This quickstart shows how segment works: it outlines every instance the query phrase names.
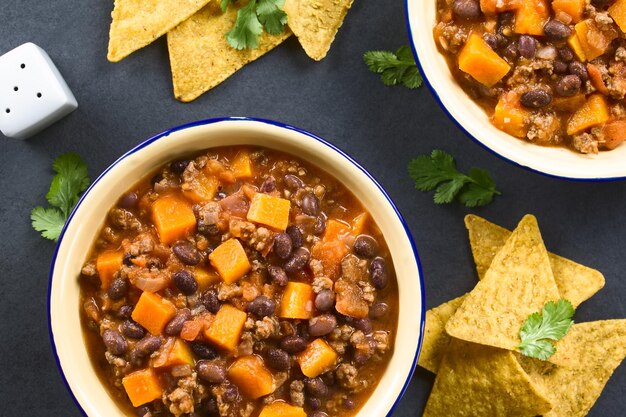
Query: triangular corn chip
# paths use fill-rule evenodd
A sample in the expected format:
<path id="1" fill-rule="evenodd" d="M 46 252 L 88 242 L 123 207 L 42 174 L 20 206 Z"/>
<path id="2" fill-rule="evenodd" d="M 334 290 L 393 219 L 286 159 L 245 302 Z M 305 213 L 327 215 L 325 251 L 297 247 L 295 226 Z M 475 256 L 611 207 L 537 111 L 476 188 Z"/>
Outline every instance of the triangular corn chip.
<path id="1" fill-rule="evenodd" d="M 308 56 L 313 59 L 318 61 L 324 58 L 327 54 L 339 28 L 340 28 L 346 15 L 354 0 L 286 0 L 284 8 L 288 18 L 288 25 L 296 36 Z"/>
<path id="2" fill-rule="evenodd" d="M 116 0 L 112 14 L 112 21 L 110 29 L 110 37 L 108 51 L 108 59 L 112 62 L 118 62 L 135 51 L 148 45 L 187 19 L 207 4 L 211 0 Z"/>
<path id="3" fill-rule="evenodd" d="M 426 316 L 422 349 L 419 357 L 418 364 L 422 367 L 434 373 L 437 373 L 443 356 L 450 342 L 451 338 L 445 331 L 445 326 L 449 319 L 456 311 L 463 301 L 465 296 L 462 296 L 427 311 Z"/>
<path id="4" fill-rule="evenodd" d="M 171 31 L 167 35 L 175 98 L 184 102 L 192 101 L 204 93 L 222 82 L 246 64 L 255 60 L 280 44 L 293 33 L 286 27 L 284 33 L 279 35 L 269 35 L 265 32 L 259 36 L 258 48 L 252 49 L 236 50 L 229 45 L 224 34 L 230 31 L 236 21 L 237 9 L 231 5 L 224 14 L 220 8 L 219 2 L 213 1 L 203 9 Z M 246 2 L 238 1 L 239 8 L 245 6 Z"/>
<path id="5" fill-rule="evenodd" d="M 562 297 L 570 301 L 576 307 L 599 291 L 605 284 L 604 276 L 599 271 L 579 264 L 555 254 L 548 253 L 555 281 Z M 470 243 L 479 278 L 483 278 L 493 259 L 511 234 L 508 230 L 475 215 L 467 215 L 464 220 L 468 230 Z"/>
<path id="6" fill-rule="evenodd" d="M 557 343 L 557 352 L 553 357 L 556 362 L 567 362 L 569 367 L 555 365 L 519 355 L 520 362 L 532 380 L 540 386 L 542 390 L 554 405 L 553 411 L 544 414 L 544 417 L 581 417 L 586 415 L 596 402 L 609 379 L 626 355 L 626 320 L 609 320 L 577 324 L 573 326 L 565 337 Z"/>
<path id="7" fill-rule="evenodd" d="M 541 310 L 546 302 L 560 300 L 560 294 L 554 280 L 547 252 L 543 243 L 535 216 L 526 215 L 494 259 L 485 276 L 467 296 L 462 304 L 446 325 L 447 333 L 456 338 L 476 343 L 512 350 L 516 350 L 520 342 L 519 332 L 528 316 Z"/>
<path id="8" fill-rule="evenodd" d="M 513 352 L 452 339 L 442 362 L 424 412 L 423 417 L 479 416 L 484 417 L 526 417 L 546 414 L 552 407 L 550 401 L 534 385 L 515 358 Z"/>

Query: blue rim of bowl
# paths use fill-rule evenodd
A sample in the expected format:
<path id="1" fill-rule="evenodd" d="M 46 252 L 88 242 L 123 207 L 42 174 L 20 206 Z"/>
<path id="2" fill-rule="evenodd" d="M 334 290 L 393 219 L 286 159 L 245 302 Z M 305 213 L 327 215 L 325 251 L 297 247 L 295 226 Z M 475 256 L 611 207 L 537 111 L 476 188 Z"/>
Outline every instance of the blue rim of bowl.
<path id="1" fill-rule="evenodd" d="M 626 175 L 613 177 L 581 178 L 567 176 L 548 173 L 532 167 L 518 163 L 499 153 L 486 145 L 467 130 L 451 113 L 426 75 L 421 62 L 415 45 L 413 32 L 411 26 L 409 12 L 409 2 L 416 0 L 405 0 L 405 23 L 409 37 L 409 41 L 411 49 L 421 75 L 425 83 L 433 96 L 446 115 L 455 123 L 457 127 L 478 145 L 492 154 L 515 166 L 520 167 L 528 171 L 536 173 L 546 177 L 566 180 L 574 182 L 612 182 L 626 179 Z M 435 0 L 423 0 L 426 1 L 437 1 Z"/>
<path id="2" fill-rule="evenodd" d="M 307 131 L 290 125 L 267 119 L 248 117 L 221 117 L 201 120 L 181 125 L 164 131 L 142 142 L 121 156 L 100 174 L 83 194 L 70 214 L 61 232 L 53 254 L 49 275 L 47 301 L 48 331 L 53 355 L 64 384 L 76 406 L 83 416 L 89 417 L 71 389 L 58 357 L 51 319 L 51 296 L 54 268 L 59 249 L 67 228 L 75 213 L 91 190 L 108 172 L 124 159 L 156 141 L 178 131 L 199 126 L 208 125 L 222 122 L 239 121 L 248 121 L 266 124 L 294 131 L 315 140 L 333 150 L 345 158 L 367 176 L 379 189 L 393 209 L 402 225 L 408 238 L 418 269 L 421 294 L 421 303 L 420 333 L 416 352 L 413 358 L 410 371 L 397 398 L 387 413 L 387 417 L 390 417 L 402 398 L 408 387 L 415 371 L 422 346 L 425 321 L 425 286 L 422 267 L 418 252 L 411 232 L 404 218 L 391 198 L 376 179 L 352 157 L 331 143 L 322 138 Z"/>

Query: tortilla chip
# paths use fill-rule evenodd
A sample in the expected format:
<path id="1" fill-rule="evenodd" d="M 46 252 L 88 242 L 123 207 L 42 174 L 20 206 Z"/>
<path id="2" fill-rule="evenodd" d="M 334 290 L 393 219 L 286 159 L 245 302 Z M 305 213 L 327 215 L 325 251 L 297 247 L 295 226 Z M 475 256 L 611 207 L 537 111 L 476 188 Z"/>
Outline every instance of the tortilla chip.
<path id="1" fill-rule="evenodd" d="M 548 253 L 555 281 L 562 297 L 570 301 L 576 307 L 599 291 L 605 284 L 604 276 L 599 271 L 579 264 L 555 254 Z M 464 220 L 469 233 L 470 243 L 479 278 L 483 278 L 493 259 L 511 234 L 508 230 L 475 215 L 467 215 Z"/>
<path id="2" fill-rule="evenodd" d="M 346 15 L 354 0 L 286 0 L 284 8 L 288 18 L 288 25 L 296 36 L 308 56 L 313 59 L 318 61 L 324 58 L 327 54 L 339 28 L 340 28 Z"/>
<path id="3" fill-rule="evenodd" d="M 560 299 L 560 295 L 553 277 L 547 252 L 543 243 L 535 216 L 526 215 L 494 259 L 485 276 L 467 296 L 462 304 L 446 325 L 447 334 L 456 338 L 476 343 L 512 350 L 516 350 L 520 342 L 519 331 L 530 314 L 540 311 L 546 302 Z"/>
<path id="4" fill-rule="evenodd" d="M 516 416 L 525 417 L 546 414 L 552 407 L 550 401 L 536 388 L 515 358 L 512 352 L 453 339 L 443 359 L 423 416 L 429 417 L 476 416 L 487 417 Z"/>
<path id="5" fill-rule="evenodd" d="M 167 37 L 174 88 L 175 97 L 184 102 L 192 101 L 204 93 L 222 82 L 246 64 L 255 60 L 280 44 L 293 33 L 285 26 L 285 33 L 278 35 L 269 35 L 265 32 L 259 36 L 259 46 L 254 49 L 236 50 L 228 44 L 225 35 L 232 27 L 236 19 L 237 9 L 231 6 L 224 14 L 221 10 L 219 2 L 213 1 L 203 9 L 168 33 Z M 246 1 L 238 1 L 239 8 L 245 6 Z"/>
<path id="6" fill-rule="evenodd" d="M 148 45 L 187 19 L 207 4 L 211 0 L 116 0 L 112 14 L 112 21 L 110 29 L 110 37 L 108 49 L 108 60 L 112 62 L 118 62 L 135 51 Z"/>
<path id="7" fill-rule="evenodd" d="M 420 366 L 434 373 L 437 373 L 442 359 L 449 344 L 451 339 L 449 335 L 445 332 L 445 326 L 449 319 L 456 311 L 463 301 L 465 296 L 462 296 L 427 311 L 426 316 L 423 342 L 421 351 L 418 362 Z"/>
<path id="8" fill-rule="evenodd" d="M 554 405 L 554 409 L 543 417 L 584 417 L 594 405 L 612 374 L 626 356 L 626 320 L 609 320 L 578 324 L 574 325 L 566 337 L 557 343 L 557 352 L 553 358 L 560 362 L 566 358 L 571 367 L 558 366 L 519 355 L 519 361 L 534 382 L 539 385 Z"/>

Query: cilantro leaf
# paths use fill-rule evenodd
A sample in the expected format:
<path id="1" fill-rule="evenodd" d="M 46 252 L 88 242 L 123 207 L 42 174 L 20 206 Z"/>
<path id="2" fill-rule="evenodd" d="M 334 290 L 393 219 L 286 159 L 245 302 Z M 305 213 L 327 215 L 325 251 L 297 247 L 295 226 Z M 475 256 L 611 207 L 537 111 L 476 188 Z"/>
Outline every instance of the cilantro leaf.
<path id="1" fill-rule="evenodd" d="M 38 206 L 32 210 L 31 215 L 32 227 L 37 231 L 39 231 L 44 238 L 52 240 L 56 242 L 65 223 L 66 218 L 60 210 L 56 208 L 45 208 Z"/>
<path id="2" fill-rule="evenodd" d="M 222 12 L 226 12 L 228 6 L 231 2 L 231 0 L 221 0 L 220 5 Z"/>
<path id="3" fill-rule="evenodd" d="M 287 22 L 287 14 L 282 10 L 285 0 L 259 0 L 256 12 L 259 20 L 267 33 L 274 35 L 280 34 L 284 32 L 284 27 Z"/>
<path id="4" fill-rule="evenodd" d="M 53 179 L 49 190 L 46 196 L 47 200 L 52 207 L 47 208 L 39 207 L 34 208 L 31 213 L 32 226 L 36 230 L 40 232 L 44 238 L 50 239 L 56 241 L 69 214 L 78 201 L 81 193 L 86 190 L 90 183 L 88 176 L 87 166 L 77 154 L 71 153 L 66 153 L 55 159 L 52 166 L 56 174 Z"/>
<path id="5" fill-rule="evenodd" d="M 420 87 L 423 83 L 423 81 L 413 57 L 411 49 L 407 46 L 401 46 L 395 53 L 388 51 L 369 51 L 364 54 L 364 61 L 372 72 L 381 74 L 381 79 L 385 85 L 391 86 L 396 85 L 402 85 L 410 89 L 415 89 Z"/>
<path id="6" fill-rule="evenodd" d="M 255 10 L 257 4 L 256 0 L 251 0 L 247 5 L 238 10 L 236 21 L 233 27 L 226 35 L 227 40 L 230 46 L 238 50 L 249 49 L 253 49 L 258 47 L 258 36 L 262 33 L 263 27 L 258 18 Z"/>
<path id="7" fill-rule="evenodd" d="M 435 189 L 434 202 L 438 204 L 451 203 L 456 198 L 468 207 L 474 207 L 486 205 L 492 201 L 494 195 L 499 195 L 494 183 L 487 171 L 477 168 L 472 168 L 467 176 L 457 170 L 453 157 L 442 150 L 434 150 L 430 156 L 422 155 L 409 162 L 408 169 L 409 174 L 414 181 L 416 189 L 423 191 L 430 191 Z"/>
<path id="8" fill-rule="evenodd" d="M 560 299 L 558 302 L 550 301 L 546 303 L 542 309 L 541 313 L 534 313 L 529 316 L 522 327 L 519 334 L 521 341 L 519 347 L 520 351 L 523 355 L 542 360 L 546 360 L 556 352 L 556 347 L 549 341 L 556 341 L 562 339 L 568 332 L 573 324 L 572 318 L 574 314 L 575 310 L 571 303 L 564 299 Z"/>

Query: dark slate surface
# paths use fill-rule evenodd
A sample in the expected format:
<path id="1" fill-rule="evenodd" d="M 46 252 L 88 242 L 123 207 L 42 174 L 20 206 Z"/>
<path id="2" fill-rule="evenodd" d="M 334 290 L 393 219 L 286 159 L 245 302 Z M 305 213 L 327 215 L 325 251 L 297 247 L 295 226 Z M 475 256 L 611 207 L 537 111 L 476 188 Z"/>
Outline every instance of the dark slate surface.
<path id="1" fill-rule="evenodd" d="M 54 1 L 19 0 L 3 3 L 0 15 L 0 54 L 30 40 L 47 50 L 76 94 L 80 107 L 75 113 L 26 142 L 0 137 L 0 176 L 2 183 L 0 218 L 4 231 L 0 244 L 0 416 L 80 416 L 56 368 L 48 338 L 46 304 L 48 269 L 54 246 L 30 228 L 29 210 L 43 200 L 51 178 L 50 161 L 61 152 L 74 151 L 84 156 L 93 178 L 124 152 L 141 141 L 169 127 L 199 119 L 235 115 L 270 118 L 301 127 L 330 140 L 363 164 L 384 186 L 400 208 L 412 230 L 422 260 L 429 308 L 472 289 L 475 279 L 462 217 L 470 211 L 512 228 L 525 212 L 537 214 L 549 249 L 605 272 L 607 287 L 578 310 L 577 321 L 626 317 L 623 247 L 626 201 L 626 183 L 577 183 L 548 178 L 512 166 L 478 147 L 455 127 L 425 88 L 419 91 L 385 87 L 362 63 L 361 54 L 368 49 L 393 49 L 408 42 L 402 2 L 357 1 L 327 58 L 319 64 L 308 59 L 294 39 L 247 67 L 192 104 L 180 104 L 172 96 L 166 46 L 163 39 L 116 65 L 106 62 L 107 35 L 112 1 Z M 503 194 L 489 208 L 469 210 L 456 205 L 442 207 L 434 206 L 430 196 L 414 190 L 404 168 L 412 156 L 430 152 L 434 147 L 446 150 L 457 156 L 463 169 L 473 165 L 489 168 Z M 595 416 L 621 416 L 626 403 L 626 368 L 620 367 L 590 415 Z M 420 416 L 434 377 L 418 369 L 394 417 Z"/>

